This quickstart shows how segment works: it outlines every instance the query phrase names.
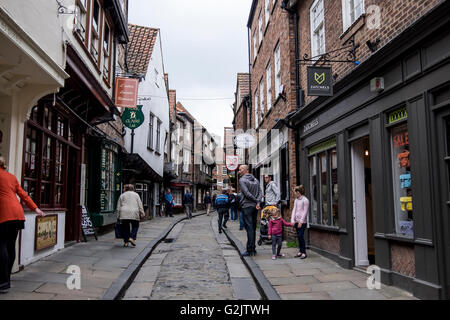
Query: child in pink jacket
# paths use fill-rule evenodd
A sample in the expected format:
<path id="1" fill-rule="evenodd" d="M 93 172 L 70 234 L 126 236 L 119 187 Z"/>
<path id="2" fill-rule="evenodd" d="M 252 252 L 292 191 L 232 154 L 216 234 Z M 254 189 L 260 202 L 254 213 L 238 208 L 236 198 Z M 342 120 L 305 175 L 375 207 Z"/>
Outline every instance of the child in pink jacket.
<path id="1" fill-rule="evenodd" d="M 268 238 L 272 240 L 272 254 L 273 252 L 272 260 L 274 260 L 278 257 L 284 257 L 285 255 L 280 253 L 282 244 L 282 238 L 283 226 L 293 226 L 284 220 L 281 216 L 279 208 L 274 208 L 271 213 L 271 217 L 269 219 L 269 223 Z"/>

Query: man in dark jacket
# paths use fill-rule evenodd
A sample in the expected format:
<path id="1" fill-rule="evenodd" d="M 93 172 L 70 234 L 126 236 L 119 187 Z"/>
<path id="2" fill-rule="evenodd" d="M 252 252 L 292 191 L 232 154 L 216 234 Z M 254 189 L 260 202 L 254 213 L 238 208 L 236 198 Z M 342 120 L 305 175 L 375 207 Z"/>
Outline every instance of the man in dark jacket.
<path id="1" fill-rule="evenodd" d="M 218 215 L 218 229 L 219 233 L 222 233 L 222 228 L 227 228 L 226 225 L 227 221 L 228 221 L 230 205 L 230 200 L 228 196 L 228 192 L 227 190 L 223 190 L 222 194 L 217 196 L 214 203 L 214 207 L 217 209 Z M 223 225 L 222 223 L 223 220 Z"/>
<path id="2" fill-rule="evenodd" d="M 187 217 L 190 219 L 192 218 L 192 213 L 193 199 L 192 194 L 191 194 L 189 189 L 186 189 L 186 192 L 183 197 L 183 204 L 185 207 Z"/>
<path id="3" fill-rule="evenodd" d="M 240 204 L 243 215 L 244 224 L 247 234 L 247 251 L 241 254 L 244 256 L 252 256 L 256 254 L 256 247 L 255 243 L 256 235 L 257 214 L 262 202 L 263 196 L 259 181 L 254 176 L 249 173 L 249 169 L 247 165 L 241 165 L 239 169 L 239 175 L 241 176 L 239 183 L 243 198 Z"/>

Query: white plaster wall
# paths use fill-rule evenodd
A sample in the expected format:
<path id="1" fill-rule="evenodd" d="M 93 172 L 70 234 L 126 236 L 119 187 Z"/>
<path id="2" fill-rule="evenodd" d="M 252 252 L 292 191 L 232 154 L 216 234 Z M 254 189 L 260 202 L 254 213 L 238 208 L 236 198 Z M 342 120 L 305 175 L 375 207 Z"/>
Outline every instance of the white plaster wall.
<path id="1" fill-rule="evenodd" d="M 4 10 L 27 35 L 36 42 L 39 46 L 53 61 L 59 65 L 63 65 L 64 56 L 64 52 L 62 44 L 62 31 L 60 18 L 58 16 L 57 3 L 53 0 L 4 0 L 0 0 L 0 8 Z M 66 18 L 70 16 L 73 18 L 74 15 L 66 15 Z M 75 2 L 73 0 L 65 2 Z"/>
<path id="2" fill-rule="evenodd" d="M 59 250 L 64 248 L 65 230 L 65 212 L 57 212 L 58 218 L 58 224 L 57 245 L 53 247 L 39 251 L 34 251 L 35 245 L 35 231 L 36 213 L 30 213 L 26 214 L 25 229 L 21 231 L 21 247 L 20 260 L 21 264 L 25 266 L 30 264 L 36 261 L 52 254 Z"/>
<path id="3" fill-rule="evenodd" d="M 139 90 L 138 94 L 140 98 L 149 98 L 152 100 L 141 100 L 137 103 L 143 106 L 142 110 L 145 117 L 144 123 L 140 127 L 135 130 L 133 153 L 138 153 L 162 178 L 164 167 L 164 162 L 165 138 L 166 134 L 169 130 L 169 104 L 166 87 L 164 79 L 164 71 L 160 38 L 160 34 L 158 33 L 151 59 L 149 63 L 147 74 L 144 80 L 139 85 Z M 153 125 L 153 137 L 154 145 L 156 140 L 157 118 L 162 121 L 161 127 L 160 150 L 160 155 L 154 151 L 150 151 L 147 147 L 147 142 L 148 138 L 150 113 L 153 113 L 155 117 Z M 131 130 L 126 127 L 125 146 L 127 151 L 131 153 Z M 157 85 L 155 82 L 155 68 L 158 72 Z"/>

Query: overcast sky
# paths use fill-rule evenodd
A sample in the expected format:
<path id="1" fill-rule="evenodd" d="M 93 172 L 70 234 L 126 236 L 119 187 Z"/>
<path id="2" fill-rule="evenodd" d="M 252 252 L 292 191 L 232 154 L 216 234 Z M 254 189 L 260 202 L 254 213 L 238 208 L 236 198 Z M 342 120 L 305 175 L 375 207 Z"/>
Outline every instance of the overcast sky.
<path id="1" fill-rule="evenodd" d="M 232 125 L 233 113 L 231 107 L 234 101 L 237 72 L 248 72 L 247 28 L 246 27 L 252 0 L 129 0 L 129 23 L 161 29 L 162 42 L 165 72 L 169 74 L 170 89 L 177 89 L 177 98 L 198 121 L 210 132 L 223 137 L 223 127 Z M 190 100 L 192 99 L 215 99 L 213 100 Z M 218 100 L 218 98 L 230 98 Z"/>

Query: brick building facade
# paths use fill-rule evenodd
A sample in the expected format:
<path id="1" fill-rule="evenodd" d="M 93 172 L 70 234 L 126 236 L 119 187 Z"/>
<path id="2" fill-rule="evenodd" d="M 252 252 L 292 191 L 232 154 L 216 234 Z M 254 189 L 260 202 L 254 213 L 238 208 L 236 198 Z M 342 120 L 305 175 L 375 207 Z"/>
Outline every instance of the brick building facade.
<path id="1" fill-rule="evenodd" d="M 448 188 L 449 172 L 445 160 L 450 152 L 442 137 L 449 137 L 450 128 L 449 123 L 450 84 L 448 80 L 450 42 L 448 10 L 450 2 L 435 0 L 426 1 L 328 0 L 310 0 L 306 1 L 285 1 L 294 15 L 298 15 L 299 73 L 299 89 L 306 97 L 289 121 L 296 129 L 298 158 L 296 171 L 300 173 L 299 182 L 305 185 L 311 203 L 308 241 L 311 248 L 335 260 L 342 266 L 364 268 L 371 264 L 380 266 L 382 283 L 398 285 L 421 298 L 448 298 L 450 278 L 448 246 L 450 242 L 442 225 L 448 226 Z M 332 66 L 333 96 L 308 96 L 307 65 Z M 328 60 L 345 60 L 350 62 L 333 62 Z M 348 55 L 353 48 L 355 56 Z M 317 61 L 305 60 L 317 57 Z"/>

